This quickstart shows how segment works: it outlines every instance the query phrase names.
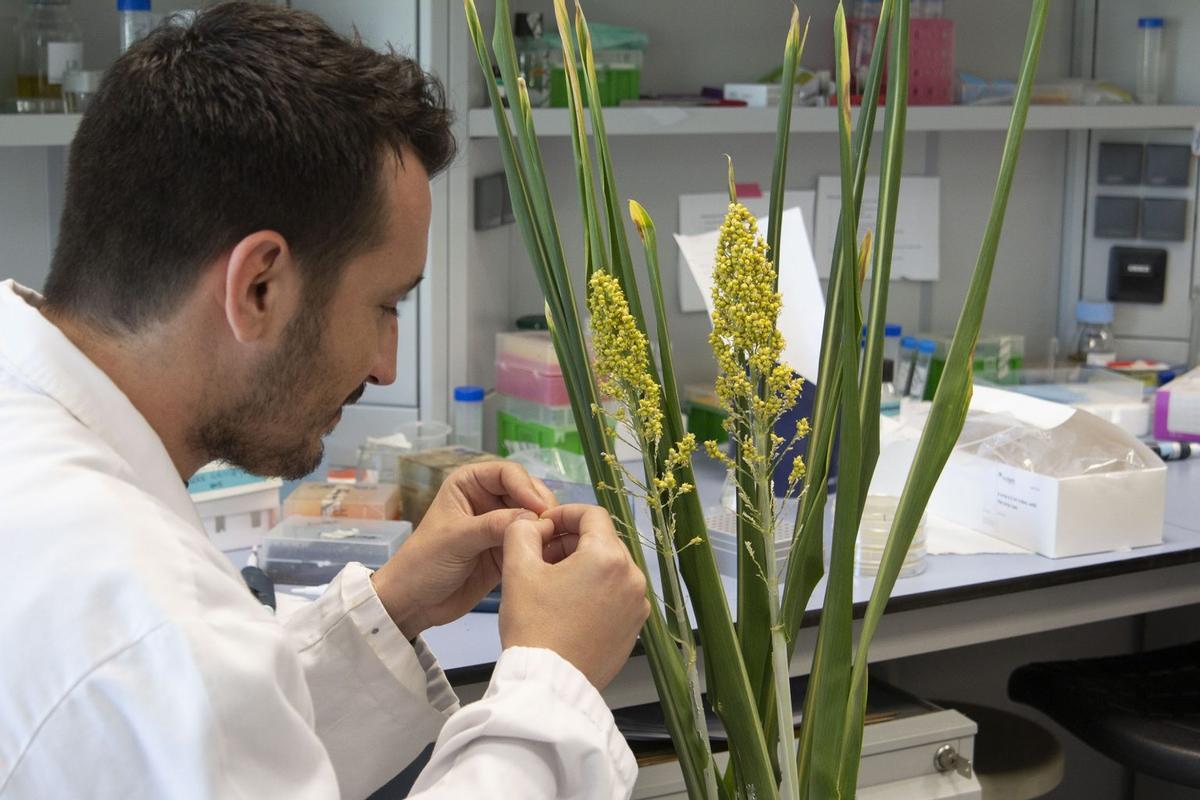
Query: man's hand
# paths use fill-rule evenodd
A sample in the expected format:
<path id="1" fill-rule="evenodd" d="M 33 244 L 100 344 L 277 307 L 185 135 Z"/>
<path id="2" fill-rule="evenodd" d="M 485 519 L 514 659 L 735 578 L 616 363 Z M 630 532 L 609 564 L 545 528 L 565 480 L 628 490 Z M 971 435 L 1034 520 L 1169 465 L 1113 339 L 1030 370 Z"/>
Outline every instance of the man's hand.
<path id="1" fill-rule="evenodd" d="M 578 668 L 598 690 L 611 682 L 627 659 L 640 629 L 650 612 L 645 578 L 616 534 L 609 513 L 600 507 L 576 504 L 553 508 L 541 520 L 519 519 L 510 524 L 504 536 L 503 591 L 499 622 L 502 647 L 525 646 L 551 649 Z"/>
<path id="2" fill-rule="evenodd" d="M 503 568 L 502 547 L 507 527 L 522 514 L 530 520 L 557 505 L 554 496 L 542 482 L 529 476 L 521 466 L 513 462 L 497 461 L 464 466 L 450 474 L 418 527 L 395 555 L 371 577 L 386 610 L 407 638 L 412 639 L 426 628 L 451 622 L 471 610 L 498 583 Z"/>

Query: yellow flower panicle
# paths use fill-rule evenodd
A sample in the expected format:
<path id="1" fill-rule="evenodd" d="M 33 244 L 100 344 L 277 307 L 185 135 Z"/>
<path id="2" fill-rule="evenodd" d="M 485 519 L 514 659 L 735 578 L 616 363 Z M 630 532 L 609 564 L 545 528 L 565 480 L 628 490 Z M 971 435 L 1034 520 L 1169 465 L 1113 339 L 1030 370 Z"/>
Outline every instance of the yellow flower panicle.
<path id="1" fill-rule="evenodd" d="M 639 329 L 629 309 L 627 300 L 617 280 L 608 272 L 596 270 L 588 282 L 588 298 L 596 369 L 601 391 L 618 399 L 630 412 L 637 432 L 646 442 L 657 443 L 663 431 L 663 414 L 660 398 L 660 387 L 650 375 L 647 337 Z"/>
<path id="2" fill-rule="evenodd" d="M 714 301 L 713 326 L 710 341 L 720 372 L 715 388 L 718 397 L 727 411 L 734 413 L 739 407 L 750 410 L 758 419 L 774 419 L 794 406 L 803 382 L 780 358 L 785 343 L 776 323 L 782 306 L 782 296 L 775 288 L 775 268 L 768 256 L 766 243 L 758 233 L 757 220 L 743 204 L 733 201 L 730 206 L 720 231 L 714 267 L 712 296 Z M 764 398 L 758 397 L 750 376 L 763 379 L 767 389 Z"/>

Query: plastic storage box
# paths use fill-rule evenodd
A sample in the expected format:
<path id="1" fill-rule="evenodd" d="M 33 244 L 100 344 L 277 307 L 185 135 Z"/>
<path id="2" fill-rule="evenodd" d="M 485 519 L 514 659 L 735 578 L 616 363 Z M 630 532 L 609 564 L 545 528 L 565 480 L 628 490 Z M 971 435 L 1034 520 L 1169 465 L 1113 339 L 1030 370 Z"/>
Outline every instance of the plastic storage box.
<path id="1" fill-rule="evenodd" d="M 524 449 L 553 448 L 582 455 L 582 447 L 570 405 L 548 405 L 506 395 L 499 395 L 497 417 L 497 450 L 503 457 Z"/>
<path id="2" fill-rule="evenodd" d="M 644 54 L 641 50 L 629 49 L 609 49 L 594 51 L 597 84 L 602 106 L 618 106 L 623 99 L 636 100 L 639 96 Z M 566 73 L 564 68 L 561 50 L 555 49 L 550 52 L 550 98 L 549 103 L 551 107 L 567 107 Z"/>
<path id="3" fill-rule="evenodd" d="M 284 505 L 284 516 L 295 516 L 388 520 L 399 520 L 401 507 L 400 493 L 396 484 L 359 485 L 325 482 L 300 483 L 286 499 Z"/>
<path id="4" fill-rule="evenodd" d="M 978 383 L 994 385 L 1044 400 L 1071 406 L 1091 413 L 1116 425 L 1134 436 L 1146 436 L 1151 430 L 1151 409 L 1144 396 L 1143 384 L 1138 380 L 1101 367 L 1078 366 L 1065 368 L 1018 370 L 1010 384 L 1002 385 L 977 378 Z"/>
<path id="5" fill-rule="evenodd" d="M 497 456 L 474 449 L 458 446 L 449 446 L 403 456 L 399 459 L 400 487 L 404 518 L 415 525 L 420 522 L 447 476 L 457 468 L 469 464 L 498 460 Z"/>
<path id="6" fill-rule="evenodd" d="M 981 335 L 976 345 L 974 363 L 974 375 L 976 379 L 999 385 L 1016 385 L 1019 381 L 1019 374 L 1024 364 L 1024 337 L 1020 335 Z M 932 357 L 922 399 L 932 400 L 944 368 L 952 340 L 952 336 L 934 336 L 929 338 L 936 342 L 936 351 Z"/>
<path id="7" fill-rule="evenodd" d="M 259 556 L 259 566 L 277 583 L 297 585 L 317 585 L 329 583 L 347 563 L 358 562 L 374 569 L 381 567 L 396 551 L 412 532 L 412 525 L 404 521 L 380 520 L 321 519 L 308 517 L 288 517 L 271 531 L 265 540 Z"/>
<path id="8" fill-rule="evenodd" d="M 537 403 L 554 406 L 564 406 L 569 404 L 569 396 L 561 370 L 557 364 L 548 365 L 541 362 L 508 355 L 499 355 L 496 362 L 496 388 L 499 393 Z"/>

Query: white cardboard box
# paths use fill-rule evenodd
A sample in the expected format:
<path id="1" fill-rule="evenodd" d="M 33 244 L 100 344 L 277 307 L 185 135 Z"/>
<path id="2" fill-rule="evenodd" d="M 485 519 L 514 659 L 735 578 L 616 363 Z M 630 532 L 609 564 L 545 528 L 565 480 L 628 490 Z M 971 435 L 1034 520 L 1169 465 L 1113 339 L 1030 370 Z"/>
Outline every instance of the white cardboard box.
<path id="1" fill-rule="evenodd" d="M 957 450 L 950 458 L 930 500 L 929 512 L 1052 558 L 1124 549 L 1161 543 L 1165 513 L 1166 467 L 1143 443 L 1111 423 L 1081 410 L 1067 415 L 1078 433 L 1124 445 L 1146 464 L 1146 468 L 1062 477 L 1053 477 Z"/>

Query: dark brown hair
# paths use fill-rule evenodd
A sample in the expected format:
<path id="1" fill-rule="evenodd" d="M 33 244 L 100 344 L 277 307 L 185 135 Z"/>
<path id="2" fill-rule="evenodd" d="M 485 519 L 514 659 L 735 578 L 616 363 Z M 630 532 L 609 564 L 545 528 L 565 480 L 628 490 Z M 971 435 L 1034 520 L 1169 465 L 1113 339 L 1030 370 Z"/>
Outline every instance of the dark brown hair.
<path id="1" fill-rule="evenodd" d="M 409 147 L 432 177 L 454 158 L 451 118 L 440 83 L 409 58 L 372 49 L 335 33 L 315 15 L 241 2 L 217 5 L 188 21 L 169 21 L 120 57 L 109 70 L 82 120 L 71 148 L 65 205 L 45 297 L 52 310 L 78 316 L 110 332 L 131 332 L 168 316 L 194 287 L 202 268 L 255 230 L 275 230 L 284 236 L 304 274 L 306 287 L 329 288 L 348 259 L 379 242 L 384 222 L 383 167 L 389 155 Z"/>

